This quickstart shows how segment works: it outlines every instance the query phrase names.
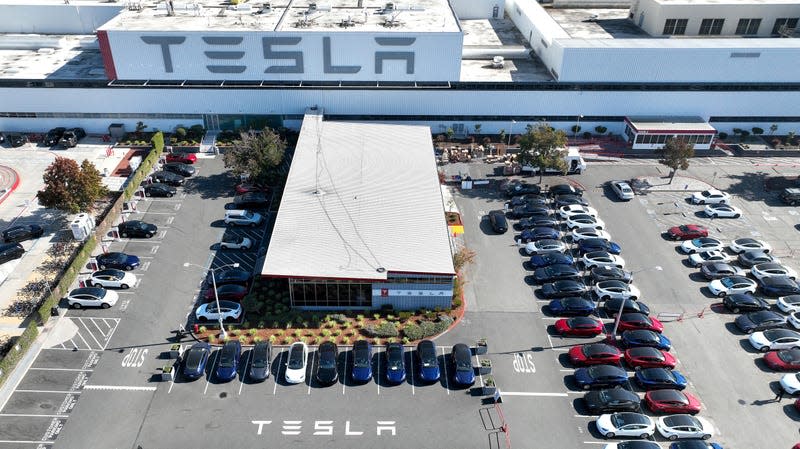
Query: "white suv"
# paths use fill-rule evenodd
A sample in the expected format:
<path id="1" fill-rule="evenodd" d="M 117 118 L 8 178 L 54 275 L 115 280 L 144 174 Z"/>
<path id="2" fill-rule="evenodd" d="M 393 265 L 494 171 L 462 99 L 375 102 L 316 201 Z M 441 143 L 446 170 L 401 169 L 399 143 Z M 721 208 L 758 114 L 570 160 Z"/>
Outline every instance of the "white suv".
<path id="1" fill-rule="evenodd" d="M 231 224 L 245 226 L 255 226 L 261 224 L 263 218 L 260 214 L 246 210 L 230 210 L 226 211 L 224 220 L 225 224 Z"/>

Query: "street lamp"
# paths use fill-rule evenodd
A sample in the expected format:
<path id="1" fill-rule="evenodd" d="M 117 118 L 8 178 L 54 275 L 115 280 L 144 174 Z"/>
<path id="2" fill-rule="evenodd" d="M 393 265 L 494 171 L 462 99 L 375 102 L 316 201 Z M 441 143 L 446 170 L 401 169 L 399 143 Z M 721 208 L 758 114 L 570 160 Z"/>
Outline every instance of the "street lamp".
<path id="1" fill-rule="evenodd" d="M 620 322 L 626 300 L 624 298 L 620 303 L 620 307 L 617 314 L 615 321 L 614 327 L 612 333 L 609 337 L 609 341 L 616 341 L 618 327 Z M 642 272 L 652 270 L 661 271 L 664 269 L 660 266 L 653 266 L 646 268 L 642 269 L 631 272 L 631 275 Z"/>
<path id="2" fill-rule="evenodd" d="M 507 147 L 511 146 L 510 145 L 511 138 L 513 134 L 513 125 L 518 122 L 512 119 L 511 121 L 510 130 L 508 137 Z"/>
<path id="3" fill-rule="evenodd" d="M 573 138 L 575 138 L 580 127 L 579 127 L 581 119 L 583 118 L 583 115 L 579 115 L 574 129 Z"/>
<path id="4" fill-rule="evenodd" d="M 222 315 L 220 312 L 220 307 L 215 277 L 215 271 L 218 270 L 229 267 L 238 268 L 239 266 L 239 262 L 223 265 L 219 267 L 213 268 L 209 266 L 207 269 L 211 272 L 212 282 L 212 287 L 214 291 L 214 294 L 217 311 L 219 325 L 220 327 L 220 335 L 222 339 L 226 339 L 227 334 L 224 328 L 222 317 Z M 206 267 L 188 262 L 185 262 L 182 266 L 187 267 L 194 266 L 205 270 Z"/>

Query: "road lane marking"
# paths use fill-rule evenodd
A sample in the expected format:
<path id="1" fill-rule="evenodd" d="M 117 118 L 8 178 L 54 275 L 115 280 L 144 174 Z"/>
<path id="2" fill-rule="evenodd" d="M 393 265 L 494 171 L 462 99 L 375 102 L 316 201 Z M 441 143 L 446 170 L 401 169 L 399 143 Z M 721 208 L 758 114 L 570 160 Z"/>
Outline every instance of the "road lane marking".
<path id="1" fill-rule="evenodd" d="M 63 394 L 81 394 L 81 390 L 69 390 L 65 391 L 53 390 L 28 390 L 18 389 L 13 391 L 16 393 L 40 393 Z"/>
<path id="2" fill-rule="evenodd" d="M 520 396 L 543 397 L 567 397 L 569 393 L 559 393 L 537 392 L 512 392 L 502 391 L 502 396 Z"/>
<path id="3" fill-rule="evenodd" d="M 51 414 L 11 414 L 5 413 L 0 415 L 0 417 L 30 417 L 34 418 L 39 417 L 56 418 L 60 418 L 64 419 L 69 417 L 69 415 Z"/>
<path id="4" fill-rule="evenodd" d="M 157 387 L 143 386 L 130 386 L 108 385 L 86 385 L 82 388 L 85 390 L 98 390 L 121 391 L 155 391 Z"/>
<path id="5" fill-rule="evenodd" d="M 99 332 L 100 330 L 101 335 L 103 335 L 103 337 L 107 337 L 104 330 L 101 329 L 97 324 L 97 320 L 91 320 L 91 321 L 97 329 Z"/>
<path id="6" fill-rule="evenodd" d="M 33 441 L 23 440 L 0 440 L 0 443 L 19 444 L 54 444 L 54 441 L 40 440 Z"/>
<path id="7" fill-rule="evenodd" d="M 102 344 L 95 338 L 93 334 L 85 323 L 82 318 L 79 317 L 78 319 L 84 327 L 88 332 L 92 338 L 97 344 L 99 348 L 104 349 Z"/>
<path id="8" fill-rule="evenodd" d="M 92 369 L 82 369 L 60 368 L 52 368 L 36 367 L 32 367 L 28 369 L 31 370 L 53 371 L 61 371 L 82 372 L 91 372 L 94 370 Z"/>
<path id="9" fill-rule="evenodd" d="M 78 338 L 79 336 L 80 338 L 86 346 L 87 346 L 88 350 L 92 350 L 92 347 L 88 343 L 82 336 L 81 332 L 79 330 L 77 333 Z M 71 339 L 69 340 L 73 342 L 74 345 L 76 343 Z M 77 345 L 74 346 L 77 348 Z"/>
<path id="10" fill-rule="evenodd" d="M 449 381 L 449 377 L 447 371 L 447 366 L 446 355 L 443 347 L 440 347 L 442 352 L 443 358 L 443 365 L 445 376 L 445 381 L 447 394 L 450 395 Z"/>

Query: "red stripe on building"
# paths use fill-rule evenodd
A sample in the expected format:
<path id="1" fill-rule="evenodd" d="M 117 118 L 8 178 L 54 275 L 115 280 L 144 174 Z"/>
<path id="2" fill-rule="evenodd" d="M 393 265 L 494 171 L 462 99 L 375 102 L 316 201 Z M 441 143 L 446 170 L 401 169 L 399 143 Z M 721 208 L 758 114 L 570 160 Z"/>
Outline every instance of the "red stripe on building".
<path id="1" fill-rule="evenodd" d="M 116 80 L 117 76 L 114 63 L 110 45 L 108 38 L 107 31 L 98 29 L 97 34 L 100 50 L 102 56 L 104 68 L 108 79 L 112 80 Z"/>

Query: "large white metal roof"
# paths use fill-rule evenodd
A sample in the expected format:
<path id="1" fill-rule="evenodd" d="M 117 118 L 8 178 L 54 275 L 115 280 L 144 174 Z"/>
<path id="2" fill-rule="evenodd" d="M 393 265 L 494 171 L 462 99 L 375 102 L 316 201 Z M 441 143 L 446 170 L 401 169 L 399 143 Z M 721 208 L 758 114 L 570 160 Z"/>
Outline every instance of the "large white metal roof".
<path id="1" fill-rule="evenodd" d="M 383 280 L 391 272 L 455 274 L 429 127 L 419 126 L 323 121 L 321 111 L 316 110 L 305 116 L 261 275 L 272 276 Z"/>

